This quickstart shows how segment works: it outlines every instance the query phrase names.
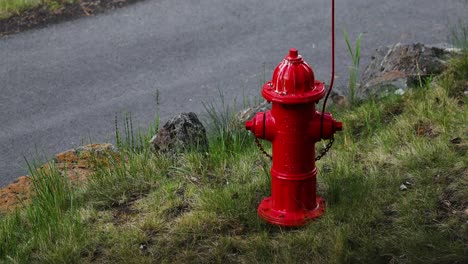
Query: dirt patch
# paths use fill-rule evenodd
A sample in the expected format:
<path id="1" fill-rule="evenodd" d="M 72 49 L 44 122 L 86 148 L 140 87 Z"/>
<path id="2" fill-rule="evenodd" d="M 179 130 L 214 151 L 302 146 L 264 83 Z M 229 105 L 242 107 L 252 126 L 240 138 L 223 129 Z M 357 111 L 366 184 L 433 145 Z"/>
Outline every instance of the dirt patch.
<path id="1" fill-rule="evenodd" d="M 31 181 L 29 177 L 25 176 L 21 176 L 16 180 L 12 183 L 3 189 L 0 189 L 0 214 L 7 212 L 23 204 L 27 203 L 31 195 Z"/>
<path id="2" fill-rule="evenodd" d="M 20 32 L 35 28 L 42 27 L 46 25 L 60 22 L 87 16 L 91 16 L 105 11 L 106 10 L 118 8 L 141 1 L 143 0 L 80 0 L 75 3 L 70 4 L 66 4 L 62 7 L 54 10 L 52 10 L 46 6 L 41 6 L 37 8 L 26 11 L 18 15 L 4 19 L 0 19 L 0 37 L 3 36 Z"/>
<path id="3" fill-rule="evenodd" d="M 382 123 L 387 124 L 393 121 L 404 112 L 404 107 L 405 106 L 397 104 L 399 105 L 394 105 L 388 108 L 383 114 L 382 119 Z"/>
<path id="4" fill-rule="evenodd" d="M 442 176 L 437 175 L 436 182 L 444 184 L 446 186 L 443 191 L 439 197 L 438 202 L 438 220 L 452 218 L 452 222 L 454 221 L 453 218 L 457 219 L 455 222 L 457 227 L 464 224 L 462 223 L 468 223 L 468 195 L 467 191 L 468 183 L 468 169 L 465 168 L 463 171 L 459 172 L 451 173 L 450 175 Z M 462 236 L 458 238 L 467 240 L 466 236 Z"/>
<path id="5" fill-rule="evenodd" d="M 134 208 L 133 206 L 135 202 L 139 199 L 142 199 L 139 197 L 132 199 L 132 200 L 114 207 L 113 214 L 113 220 L 115 225 L 123 225 L 129 222 L 130 219 L 140 213 L 140 210 Z"/>
<path id="6" fill-rule="evenodd" d="M 168 219 L 174 219 L 179 217 L 183 214 L 191 210 L 190 204 L 184 201 L 184 202 L 176 206 L 170 208 L 165 211 L 165 213 Z"/>
<path id="7" fill-rule="evenodd" d="M 84 184 L 88 178 L 95 170 L 99 166 L 106 165 L 109 160 L 109 156 L 112 154 L 117 161 L 118 159 L 115 154 L 117 150 L 110 144 L 91 144 L 89 145 L 70 150 L 57 154 L 52 162 L 56 168 L 60 171 L 62 175 L 67 177 L 74 186 L 78 186 Z M 11 211 L 28 203 L 33 194 L 33 186 L 31 178 L 27 176 L 22 176 L 6 187 L 1 189 L 0 190 L 0 215 Z M 38 169 L 47 168 L 52 163 L 47 163 Z"/>
<path id="8" fill-rule="evenodd" d="M 420 120 L 419 121 L 415 126 L 414 126 L 416 134 L 421 137 L 433 138 L 437 137 L 440 133 L 440 132 L 436 130 L 432 123 L 428 122 L 424 122 Z"/>

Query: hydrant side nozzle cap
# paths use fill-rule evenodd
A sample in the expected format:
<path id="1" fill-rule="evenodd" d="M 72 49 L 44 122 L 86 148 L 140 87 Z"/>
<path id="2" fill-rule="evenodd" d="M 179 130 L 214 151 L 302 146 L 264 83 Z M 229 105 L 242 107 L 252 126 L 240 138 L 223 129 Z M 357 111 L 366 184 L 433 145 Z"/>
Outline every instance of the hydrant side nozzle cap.
<path id="1" fill-rule="evenodd" d="M 246 129 L 250 131 L 252 131 L 254 125 L 254 121 L 252 120 L 248 120 L 250 121 L 246 121 L 245 126 Z"/>
<path id="2" fill-rule="evenodd" d="M 334 120 L 333 125 L 335 131 L 342 131 L 343 129 L 343 123 L 341 122 L 337 122 L 339 121 Z"/>

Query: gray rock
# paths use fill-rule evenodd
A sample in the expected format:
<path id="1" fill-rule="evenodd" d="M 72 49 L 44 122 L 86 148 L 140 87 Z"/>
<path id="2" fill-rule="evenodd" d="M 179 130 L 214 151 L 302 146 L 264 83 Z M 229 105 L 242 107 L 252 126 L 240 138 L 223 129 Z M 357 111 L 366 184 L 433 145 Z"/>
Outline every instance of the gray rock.
<path id="1" fill-rule="evenodd" d="M 192 112 L 189 113 L 182 113 L 170 119 L 149 142 L 151 144 L 156 152 L 172 155 L 192 150 L 203 153 L 208 153 L 208 142 L 205 129 L 203 125 L 199 120 L 196 114 Z"/>
<path id="2" fill-rule="evenodd" d="M 448 60 L 454 56 L 459 50 L 451 48 L 444 44 L 431 46 L 418 43 L 415 44 L 405 45 L 399 43 L 393 46 L 378 48 L 372 58 L 371 62 L 366 68 L 362 76 L 362 81 L 363 85 L 360 90 L 359 98 L 375 97 L 380 98 L 392 93 L 402 94 L 410 87 L 417 85 L 428 77 L 439 74 L 445 70 Z"/>

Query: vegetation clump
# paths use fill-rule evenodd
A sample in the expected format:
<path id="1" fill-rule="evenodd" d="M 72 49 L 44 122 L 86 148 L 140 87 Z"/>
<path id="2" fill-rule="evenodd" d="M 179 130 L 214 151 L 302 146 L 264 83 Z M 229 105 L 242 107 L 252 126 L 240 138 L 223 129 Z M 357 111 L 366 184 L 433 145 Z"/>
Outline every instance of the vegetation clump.
<path id="1" fill-rule="evenodd" d="M 8 18 L 14 15 L 18 15 L 25 11 L 42 6 L 52 10 L 56 10 L 64 6 L 64 5 L 73 3 L 79 0 L 2 0 L 0 3 L 0 19 Z"/>
<path id="2" fill-rule="evenodd" d="M 208 107 L 211 124 L 209 155 L 189 151 L 176 159 L 152 153 L 147 143 L 158 126 L 153 126 L 146 135 L 119 135 L 119 155 L 109 157 L 106 162 L 96 161 L 95 170 L 85 185 L 74 187 L 52 165 L 46 170 L 32 170 L 35 198 L 24 208 L 0 218 L 0 262 L 11 263 L 47 262 L 52 263 L 179 263 L 192 262 L 201 263 L 224 262 L 261 263 L 466 263 L 468 259 L 468 210 L 467 127 L 466 96 L 459 90 L 468 79 L 466 74 L 468 57 L 463 56 L 453 62 L 446 73 L 421 87 L 417 87 L 401 96 L 393 95 L 377 101 L 371 100 L 354 104 L 350 108 L 332 110 L 335 116 L 345 124 L 345 130 L 337 136 L 333 151 L 317 163 L 319 192 L 327 201 L 327 209 L 323 217 L 302 228 L 284 229 L 268 225 L 257 217 L 256 208 L 261 200 L 270 193 L 270 161 L 256 148 L 252 135 L 232 123 L 233 115 L 225 111 L 219 113 Z"/>

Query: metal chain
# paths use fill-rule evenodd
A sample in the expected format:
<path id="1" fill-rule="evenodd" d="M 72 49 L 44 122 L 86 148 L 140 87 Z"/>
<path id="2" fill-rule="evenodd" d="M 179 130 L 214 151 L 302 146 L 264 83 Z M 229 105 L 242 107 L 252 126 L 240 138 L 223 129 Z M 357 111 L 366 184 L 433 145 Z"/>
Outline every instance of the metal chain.
<path id="1" fill-rule="evenodd" d="M 327 144 L 325 148 L 320 151 L 319 156 L 318 154 L 315 158 L 315 161 L 318 161 L 326 155 L 331 148 L 334 142 L 334 137 L 332 137 Z M 255 137 L 255 142 L 260 151 L 271 160 L 272 160 L 272 156 L 265 151 L 265 150 L 259 141 L 257 137 Z"/>
<path id="2" fill-rule="evenodd" d="M 269 158 L 271 160 L 272 160 L 272 156 L 265 151 L 265 150 L 259 141 L 257 137 L 255 137 L 255 142 L 257 146 L 263 154 Z"/>
<path id="3" fill-rule="evenodd" d="M 322 157 L 324 157 L 331 148 L 333 144 L 335 139 L 334 139 L 333 135 L 327 144 L 326 147 L 322 149 L 320 153 L 315 157 L 315 161 L 319 161 Z"/>

